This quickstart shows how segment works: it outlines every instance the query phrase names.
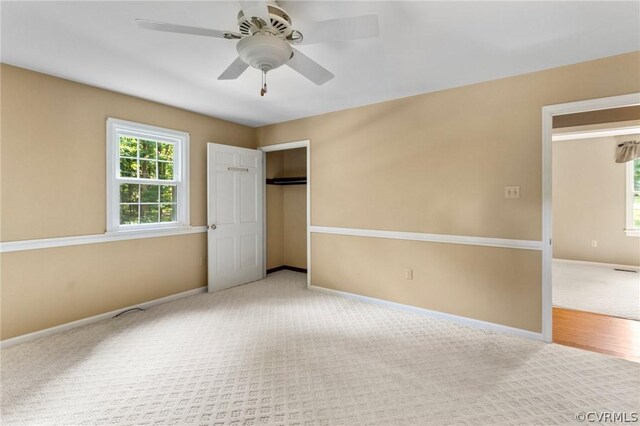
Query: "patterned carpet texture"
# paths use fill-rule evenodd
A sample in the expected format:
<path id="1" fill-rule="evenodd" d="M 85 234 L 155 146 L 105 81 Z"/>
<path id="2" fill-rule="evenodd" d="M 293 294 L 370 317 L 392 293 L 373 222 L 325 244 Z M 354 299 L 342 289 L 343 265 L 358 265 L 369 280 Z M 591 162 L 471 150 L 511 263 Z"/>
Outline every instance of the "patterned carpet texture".
<path id="1" fill-rule="evenodd" d="M 421 316 L 305 289 L 305 275 L 282 270 L 261 281 L 212 294 L 201 294 L 2 350 L 2 425 L 228 425 L 473 425 L 496 424 L 533 425 L 576 424 L 575 414 L 590 411 L 638 411 L 640 403 L 640 364 L 575 349 L 491 333 Z"/>

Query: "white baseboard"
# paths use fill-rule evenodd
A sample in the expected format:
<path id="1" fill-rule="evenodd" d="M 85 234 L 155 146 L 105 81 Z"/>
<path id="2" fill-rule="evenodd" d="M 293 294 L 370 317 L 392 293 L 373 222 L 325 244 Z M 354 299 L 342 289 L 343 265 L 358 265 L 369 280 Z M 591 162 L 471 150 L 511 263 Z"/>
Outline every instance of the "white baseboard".
<path id="1" fill-rule="evenodd" d="M 54 334 L 112 318 L 119 313 L 134 308 L 140 308 L 145 309 L 153 306 L 201 293 L 205 293 L 208 287 L 204 286 L 199 288 L 167 296 L 138 304 L 125 307 L 112 311 L 60 325 L 0 341 L 0 348 L 4 348 Z"/>
<path id="2" fill-rule="evenodd" d="M 332 294 L 339 296 L 362 301 L 379 305 L 394 309 L 405 311 L 428 317 L 446 320 L 470 327 L 501 333 L 534 340 L 543 341 L 542 333 L 538 333 L 530 331 L 493 323 L 450 314 L 393 302 L 374 298 L 312 285 L 308 288 L 312 290 Z"/>
<path id="3" fill-rule="evenodd" d="M 581 261 L 564 259 L 560 259 L 554 258 L 553 262 L 573 264 L 578 264 L 590 266 L 595 266 L 611 268 L 626 269 L 632 270 L 640 272 L 640 266 L 631 265 L 613 264 L 596 262 L 586 261 Z"/>

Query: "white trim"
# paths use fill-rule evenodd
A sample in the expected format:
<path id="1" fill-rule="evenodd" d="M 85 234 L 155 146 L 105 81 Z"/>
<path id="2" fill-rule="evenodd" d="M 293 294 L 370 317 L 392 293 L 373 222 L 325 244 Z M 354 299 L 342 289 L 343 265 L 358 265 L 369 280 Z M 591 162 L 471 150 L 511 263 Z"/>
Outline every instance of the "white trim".
<path id="1" fill-rule="evenodd" d="M 263 279 L 267 277 L 267 235 L 268 231 L 267 226 L 267 209 L 266 205 L 267 201 L 266 178 L 266 166 L 267 168 L 266 159 L 267 157 L 265 152 L 261 152 L 262 170 L 261 183 L 262 181 L 262 193 L 263 206 L 262 210 L 263 236 L 263 254 L 262 258 L 263 266 Z"/>
<path id="2" fill-rule="evenodd" d="M 269 152 L 286 150 L 300 148 L 305 148 L 309 147 L 310 140 L 300 140 L 302 141 L 297 141 L 278 144 L 264 146 L 259 148 L 258 149 L 264 152 Z"/>
<path id="3" fill-rule="evenodd" d="M 553 116 L 558 115 L 630 106 L 640 105 L 640 93 L 632 93 L 632 94 L 552 105 L 542 107 L 542 239 L 543 245 L 542 264 L 542 333 L 544 340 L 548 342 L 552 342 L 552 321 L 553 317 L 552 300 L 552 237 L 553 233 L 552 226 L 552 148 Z"/>
<path id="4" fill-rule="evenodd" d="M 542 107 L 542 133 L 543 137 L 542 148 L 542 238 L 543 245 L 542 258 L 542 271 L 541 275 L 542 281 L 541 295 L 542 333 L 544 341 L 548 342 L 552 342 L 552 317 L 553 313 L 552 304 L 552 200 L 552 143 L 553 121 L 553 114 L 548 111 L 548 107 Z"/>
<path id="5" fill-rule="evenodd" d="M 615 264 L 604 263 L 587 261 L 580 261 L 576 260 L 562 259 L 554 258 L 553 261 L 555 263 L 562 263 L 575 264 L 600 267 L 611 268 L 626 269 L 640 271 L 640 266 L 629 265 Z"/>
<path id="6" fill-rule="evenodd" d="M 561 141 L 576 140 L 593 138 L 617 136 L 637 134 L 640 132 L 640 127 L 636 126 L 629 127 L 620 128 L 585 131 L 558 133 L 554 133 L 552 136 L 552 142 Z"/>
<path id="7" fill-rule="evenodd" d="M 153 306 L 173 301 L 179 299 L 206 292 L 206 286 L 160 298 L 138 304 L 125 307 L 119 309 L 71 322 L 8 339 L 0 341 L 0 348 L 4 348 L 23 343 L 54 334 L 73 329 L 112 318 L 119 313 L 129 309 L 138 308 L 146 309 Z"/>
<path id="8" fill-rule="evenodd" d="M 318 233 L 380 238 L 430 242 L 493 247 L 530 250 L 542 250 L 542 243 L 539 241 L 508 239 L 456 235 L 434 234 L 393 231 L 363 229 L 316 226 L 311 226 L 311 233 Z"/>
<path id="9" fill-rule="evenodd" d="M 379 299 L 313 285 L 308 288 L 317 291 L 322 292 L 378 305 L 393 309 L 409 312 L 423 316 L 449 321 L 469 327 L 501 333 L 534 340 L 543 340 L 542 334 L 530 331 L 493 323 L 427 309 Z"/>
<path id="10" fill-rule="evenodd" d="M 307 239 L 307 288 L 310 288 L 311 284 L 311 151 L 310 140 L 303 141 L 306 147 L 306 172 L 307 176 L 306 195 L 306 223 L 307 231 L 306 235 Z"/>
<path id="11" fill-rule="evenodd" d="M 271 145 L 258 148 L 261 151 L 265 153 L 269 152 L 280 151 L 299 148 L 306 148 L 306 172 L 307 176 L 306 195 L 306 226 L 307 230 L 306 234 L 307 256 L 307 288 L 311 288 L 311 207 L 311 157 L 310 140 L 297 141 Z M 264 248 L 263 259 L 264 257 L 263 276 L 266 277 L 267 253 L 266 240 L 267 232 L 266 209 L 266 179 L 263 178 L 263 204 Z M 266 174 L 266 154 L 264 157 L 264 169 Z"/>
<path id="12" fill-rule="evenodd" d="M 636 159 L 626 162 L 625 179 L 625 226 L 626 224 L 625 233 L 626 236 L 636 237 L 640 236 L 640 229 L 634 228 L 633 217 L 633 204 L 635 195 L 634 184 L 634 172 L 635 162 L 640 160 Z"/>
<path id="13" fill-rule="evenodd" d="M 207 231 L 207 226 L 186 226 L 184 227 L 160 228 L 154 229 L 130 231 L 116 231 L 99 234 L 50 238 L 4 242 L 0 243 L 0 253 L 41 249 L 100 243 L 128 240 L 172 236 L 199 233 L 203 233 Z"/>
<path id="14" fill-rule="evenodd" d="M 134 231 L 145 232 L 149 228 L 190 226 L 190 172 L 189 168 L 190 158 L 190 135 L 186 132 L 169 129 L 108 117 L 106 123 L 106 197 L 107 221 L 106 226 L 107 232 L 120 231 Z M 164 141 L 178 145 L 178 149 L 174 149 L 174 174 L 176 179 L 169 181 L 147 180 L 142 181 L 136 178 L 118 178 L 119 162 L 119 147 L 117 135 L 122 133 L 134 136 L 146 136 L 155 140 Z M 176 217 L 178 221 L 169 223 L 159 223 L 128 225 L 120 225 L 119 212 L 120 200 L 119 185 L 126 182 L 157 184 L 171 184 L 177 186 L 178 196 Z"/>

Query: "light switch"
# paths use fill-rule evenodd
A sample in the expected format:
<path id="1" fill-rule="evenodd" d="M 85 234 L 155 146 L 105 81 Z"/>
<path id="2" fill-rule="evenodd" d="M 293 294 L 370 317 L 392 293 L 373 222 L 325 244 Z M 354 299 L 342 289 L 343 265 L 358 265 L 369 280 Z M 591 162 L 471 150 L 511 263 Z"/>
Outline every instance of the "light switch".
<path id="1" fill-rule="evenodd" d="M 406 280 L 413 280 L 413 269 L 411 268 L 407 268 L 405 271 L 405 276 Z"/>
<path id="2" fill-rule="evenodd" d="M 507 199 L 518 199 L 520 196 L 520 187 L 518 186 L 508 186 L 504 187 L 504 198 Z"/>

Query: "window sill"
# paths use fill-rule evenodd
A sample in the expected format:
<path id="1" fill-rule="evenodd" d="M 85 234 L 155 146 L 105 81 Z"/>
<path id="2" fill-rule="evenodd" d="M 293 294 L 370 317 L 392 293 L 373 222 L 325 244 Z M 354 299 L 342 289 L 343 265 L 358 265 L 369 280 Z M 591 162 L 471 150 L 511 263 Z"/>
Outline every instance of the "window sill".
<path id="1" fill-rule="evenodd" d="M 139 235 L 141 236 L 148 235 L 152 236 L 169 234 L 167 235 L 201 232 L 193 230 L 201 228 L 188 225 L 176 225 L 169 226 L 160 226 L 138 227 L 130 229 L 125 228 L 121 229 L 107 231 L 104 235 L 115 236 L 120 236 Z"/>
<path id="2" fill-rule="evenodd" d="M 75 236 L 17 241 L 6 242 L 0 243 L 0 253 L 9 252 L 70 246 L 100 243 L 149 238 L 203 233 L 207 231 L 207 226 L 175 226 L 173 227 L 142 229 L 119 231 L 111 231 L 101 234 Z"/>
<path id="3" fill-rule="evenodd" d="M 626 236 L 636 237 L 640 237 L 640 229 L 625 229 L 625 232 Z"/>

